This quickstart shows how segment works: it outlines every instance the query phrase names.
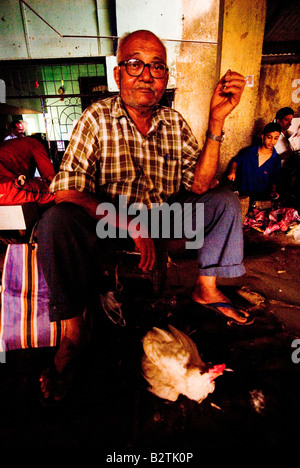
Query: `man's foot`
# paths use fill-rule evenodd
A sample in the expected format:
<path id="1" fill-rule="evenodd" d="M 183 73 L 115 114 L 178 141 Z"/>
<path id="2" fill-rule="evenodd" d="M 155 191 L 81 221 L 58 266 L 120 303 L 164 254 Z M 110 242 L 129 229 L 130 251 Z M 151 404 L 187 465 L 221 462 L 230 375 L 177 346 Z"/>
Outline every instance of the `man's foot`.
<path id="1" fill-rule="evenodd" d="M 193 301 L 209 308 L 211 308 L 227 317 L 232 319 L 236 322 L 241 324 L 247 323 L 249 316 L 249 312 L 242 310 L 236 310 L 231 304 L 228 298 L 217 289 L 210 291 L 204 291 L 197 283 L 192 294 L 192 299 Z M 223 307 L 217 303 L 225 303 L 229 305 L 224 307 Z M 214 306 L 210 305 L 214 304 Z"/>
<path id="2" fill-rule="evenodd" d="M 54 363 L 44 370 L 40 376 L 41 396 L 41 400 L 44 405 L 52 405 L 61 401 L 69 391 L 77 372 L 77 368 L 79 352 L 74 347 L 72 343 L 69 339 L 64 337 L 58 351 L 59 355 L 59 364 L 57 365 L 57 360 L 55 355 Z"/>
<path id="3" fill-rule="evenodd" d="M 77 372 L 79 358 L 86 344 L 86 337 L 84 319 L 81 317 L 74 317 L 76 318 L 65 321 L 66 327 L 65 335 L 62 339 L 60 346 L 54 358 L 53 364 L 43 371 L 40 377 L 41 393 L 41 402 L 46 405 L 58 403 L 62 400 L 69 390 L 73 382 Z"/>

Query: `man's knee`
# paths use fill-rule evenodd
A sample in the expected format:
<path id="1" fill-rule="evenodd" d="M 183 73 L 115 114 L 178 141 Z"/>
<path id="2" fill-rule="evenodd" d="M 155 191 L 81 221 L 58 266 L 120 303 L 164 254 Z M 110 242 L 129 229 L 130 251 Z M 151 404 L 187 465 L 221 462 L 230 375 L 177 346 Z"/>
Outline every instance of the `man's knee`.
<path id="1" fill-rule="evenodd" d="M 226 206 L 229 206 L 238 211 L 240 211 L 240 202 L 238 196 L 233 192 L 229 190 L 224 190 L 223 195 L 224 203 L 226 203 Z"/>
<path id="2" fill-rule="evenodd" d="M 82 225 L 82 221 L 81 218 L 85 216 L 83 210 L 77 205 L 70 203 L 60 203 L 53 206 L 44 212 L 42 217 L 38 224 L 38 230 L 37 228 L 38 238 L 46 236 L 48 237 L 52 234 L 56 235 L 56 236 L 60 233 L 72 230 L 78 225 Z"/>
<path id="3" fill-rule="evenodd" d="M 241 212 L 241 207 L 239 199 L 237 195 L 233 192 L 227 189 L 221 189 L 221 188 L 211 192 L 213 192 L 213 197 L 215 206 L 229 215 L 230 214 L 239 216 Z"/>

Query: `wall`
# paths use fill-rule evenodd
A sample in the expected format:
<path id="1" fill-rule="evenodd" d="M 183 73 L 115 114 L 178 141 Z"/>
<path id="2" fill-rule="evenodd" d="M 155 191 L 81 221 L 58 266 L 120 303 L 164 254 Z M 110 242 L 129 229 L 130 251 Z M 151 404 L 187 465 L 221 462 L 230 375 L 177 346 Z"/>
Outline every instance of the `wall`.
<path id="1" fill-rule="evenodd" d="M 245 76 L 249 75 L 253 77 L 253 87 L 246 87 L 239 105 L 227 119 L 225 126 L 226 138 L 222 145 L 220 163 L 220 173 L 224 172 L 231 158 L 243 147 L 251 144 L 252 130 L 255 122 L 259 83 L 262 49 L 266 12 L 266 0 L 228 0 L 224 0 L 224 7 L 223 25 L 220 66 L 220 72 L 221 76 L 229 69 L 233 69 Z"/>
<path id="2" fill-rule="evenodd" d="M 104 36 L 111 35 L 110 6 L 114 3 L 109 0 L 77 0 L 73 3 L 68 0 L 51 1 L 39 0 L 30 0 L 26 2 L 32 9 L 18 0 L 1 1 L 1 14 L 0 29 L 1 41 L 0 60 L 38 58 L 85 57 L 103 55 L 113 53 L 113 45 L 111 40 L 95 38 L 80 38 L 75 36 Z"/>
<path id="3" fill-rule="evenodd" d="M 258 93 L 258 98 L 256 112 L 255 129 L 260 129 L 275 117 L 276 113 L 280 108 L 288 106 L 294 110 L 295 116 L 300 117 L 300 64 L 264 64 L 261 68 L 260 83 Z"/>
<path id="4" fill-rule="evenodd" d="M 186 118 L 199 142 L 202 147 L 205 137 L 207 126 L 210 100 L 215 86 L 218 79 L 218 68 L 217 64 L 219 21 L 219 0 L 204 0 L 196 2 L 192 0 L 184 0 L 183 4 L 182 25 L 183 29 L 182 36 L 182 40 L 187 42 L 181 42 L 176 66 L 177 70 L 176 81 L 175 107 Z"/>

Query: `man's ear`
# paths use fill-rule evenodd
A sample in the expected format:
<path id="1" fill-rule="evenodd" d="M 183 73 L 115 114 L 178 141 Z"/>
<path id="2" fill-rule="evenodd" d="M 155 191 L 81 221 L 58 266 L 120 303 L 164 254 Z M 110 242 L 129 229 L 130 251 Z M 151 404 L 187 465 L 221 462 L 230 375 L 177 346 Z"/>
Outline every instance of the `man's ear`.
<path id="1" fill-rule="evenodd" d="M 169 72 L 167 72 L 165 78 L 165 88 L 167 88 L 167 86 L 169 78 Z"/>
<path id="2" fill-rule="evenodd" d="M 115 66 L 113 70 L 114 76 L 114 78 L 119 89 L 120 89 L 120 68 L 117 66 Z"/>

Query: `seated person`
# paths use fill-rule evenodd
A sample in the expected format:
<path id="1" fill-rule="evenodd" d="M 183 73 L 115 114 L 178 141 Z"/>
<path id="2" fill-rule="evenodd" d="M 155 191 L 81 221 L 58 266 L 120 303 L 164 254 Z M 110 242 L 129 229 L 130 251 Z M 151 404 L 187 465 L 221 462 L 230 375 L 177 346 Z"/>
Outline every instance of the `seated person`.
<path id="1" fill-rule="evenodd" d="M 251 201 L 258 200 L 262 200 L 272 198 L 278 198 L 277 189 L 277 185 L 279 181 L 281 166 L 281 160 L 274 147 L 280 135 L 281 127 L 276 123 L 268 123 L 263 130 L 261 145 L 251 146 L 243 149 L 232 159 L 230 171 L 227 177 L 230 181 L 234 182 L 234 186 L 241 196 L 249 196 Z"/>
<path id="2" fill-rule="evenodd" d="M 292 151 L 294 151 L 296 154 L 297 152 L 299 157 L 300 153 L 300 125 L 299 125 L 296 131 L 290 136 L 289 141 Z"/>
<path id="3" fill-rule="evenodd" d="M 65 335 L 54 358 L 54 367 L 45 370 L 41 376 L 41 389 L 45 402 L 58 401 L 63 397 L 71 372 L 73 359 L 82 351 L 86 336 L 84 313 L 95 290 L 95 281 L 99 284 L 99 267 L 96 263 L 96 253 L 103 249 L 103 241 L 96 228 L 101 224 L 103 213 L 99 211 L 104 201 L 117 205 L 120 197 L 126 196 L 128 207 L 143 204 L 150 212 L 154 206 L 173 202 L 182 207 L 188 205 L 191 212 L 191 220 L 197 223 L 197 205 L 204 206 L 204 219 L 199 228 L 205 234 L 203 246 L 197 246 L 199 268 L 192 299 L 200 307 L 207 307 L 241 325 L 249 323 L 249 312 L 235 309 L 217 286 L 217 277 L 242 276 L 245 271 L 243 264 L 243 239 L 240 202 L 235 194 L 225 189 L 210 189 L 217 170 L 222 130 L 226 117 L 239 103 L 245 84 L 244 76 L 230 70 L 221 78 L 211 100 L 207 137 L 203 150 L 199 149 L 198 144 L 188 124 L 178 112 L 158 104 L 166 89 L 168 78 L 166 49 L 161 41 L 151 31 L 134 31 L 122 38 L 118 45 L 117 58 L 118 64 L 114 70 L 114 76 L 120 91 L 119 95 L 95 103 L 86 109 L 75 127 L 58 173 L 50 186 L 55 193 L 56 204 L 46 210 L 38 225 L 37 234 L 39 246 L 38 254 L 49 289 L 49 312 L 51 321 L 65 321 Z M 145 225 L 141 222 L 139 233 L 133 228 L 130 218 L 122 217 L 119 210 L 116 221 L 117 227 L 124 228 L 132 238 L 136 248 L 141 253 L 140 268 L 145 271 L 152 270 L 155 260 L 154 241 Z"/>
<path id="4" fill-rule="evenodd" d="M 299 211 L 300 207 L 300 124 L 297 129 L 289 138 L 289 156 L 282 161 L 282 165 L 280 187 L 282 193 L 284 194 L 287 204 L 294 207 Z"/>
<path id="5" fill-rule="evenodd" d="M 55 174 L 52 163 L 45 146 L 41 141 L 38 141 L 39 136 L 32 135 L 26 137 L 9 139 L 0 144 L 0 205 L 19 205 L 30 202 L 36 202 L 43 205 L 54 201 L 54 196 L 49 190 L 49 186 Z M 39 172 L 42 178 L 34 178 L 36 168 Z"/>
<path id="6" fill-rule="evenodd" d="M 10 134 L 5 137 L 4 140 L 4 141 L 12 139 L 20 138 L 25 136 L 25 131 L 24 126 L 22 121 L 16 121 L 11 124 L 11 130 Z"/>
<path id="7" fill-rule="evenodd" d="M 289 139 L 292 135 L 292 133 L 289 129 L 292 123 L 294 115 L 294 111 L 289 107 L 284 107 L 279 110 L 276 114 L 274 121 L 280 125 L 281 129 L 280 136 L 275 146 L 276 151 L 280 155 L 282 162 L 290 157 L 292 150 Z"/>

